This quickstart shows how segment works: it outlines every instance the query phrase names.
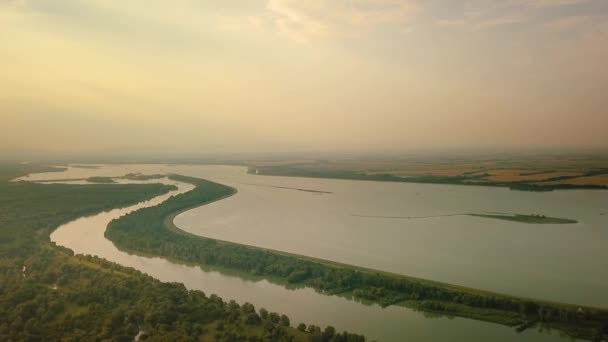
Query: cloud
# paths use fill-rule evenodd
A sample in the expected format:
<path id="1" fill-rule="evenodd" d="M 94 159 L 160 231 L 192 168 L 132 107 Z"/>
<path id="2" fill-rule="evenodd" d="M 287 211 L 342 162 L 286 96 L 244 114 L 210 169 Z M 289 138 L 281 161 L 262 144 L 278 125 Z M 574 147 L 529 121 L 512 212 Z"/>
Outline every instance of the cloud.
<path id="1" fill-rule="evenodd" d="M 541 8 L 558 7 L 577 5 L 585 3 L 590 1 L 588 0 L 524 0 L 520 2 L 529 7 Z"/>
<path id="2" fill-rule="evenodd" d="M 601 22 L 601 18 L 595 16 L 587 15 L 580 15 L 578 16 L 572 16 L 554 19 L 543 24 L 543 28 L 550 32 L 561 33 L 565 32 L 569 32 L 579 30 L 585 28 L 589 29 L 591 27 L 595 25 L 599 22 Z"/>
<path id="3" fill-rule="evenodd" d="M 544 17 L 551 16 L 556 13 L 555 11 L 570 7 L 582 5 L 589 2 L 589 0 L 519 0 L 499 1 L 469 0 L 462 3 L 462 11 L 453 17 L 447 18 L 438 18 L 437 23 L 441 26 L 461 26 L 479 30 L 484 29 L 490 29 L 500 26 L 542 21 Z"/>
<path id="4" fill-rule="evenodd" d="M 217 26 L 220 30 L 225 31 L 232 31 L 237 32 L 248 31 L 258 29 L 262 27 L 265 23 L 263 18 L 258 16 L 250 15 L 239 15 L 241 16 L 233 15 L 218 15 L 216 18 L 217 22 Z"/>
<path id="5" fill-rule="evenodd" d="M 27 7 L 28 3 L 28 0 L 0 0 L 0 10 L 8 8 L 11 9 L 17 9 Z"/>
<path id="6" fill-rule="evenodd" d="M 389 25 L 404 28 L 416 12 L 418 5 L 418 1 L 409 0 L 359 0 L 355 1 L 343 0 L 309 0 L 305 1 L 293 0 L 269 0 L 266 7 L 272 15 L 274 23 L 280 34 L 300 42 L 307 41 L 314 37 L 323 37 L 334 35 L 346 34 L 360 30 L 370 29 L 382 25 Z"/>

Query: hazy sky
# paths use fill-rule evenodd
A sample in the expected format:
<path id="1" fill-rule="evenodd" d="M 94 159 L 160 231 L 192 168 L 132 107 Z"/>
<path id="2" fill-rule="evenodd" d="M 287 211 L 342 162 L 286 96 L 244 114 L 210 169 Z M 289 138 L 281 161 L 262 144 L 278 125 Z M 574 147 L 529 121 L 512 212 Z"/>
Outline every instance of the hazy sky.
<path id="1" fill-rule="evenodd" d="M 230 151 L 347 148 L 478 146 L 608 146 L 608 0 L 236 0 L 211 1 L 177 0 L 0 0 L 0 150 L 69 151 L 128 151 L 161 149 L 165 151 Z"/>

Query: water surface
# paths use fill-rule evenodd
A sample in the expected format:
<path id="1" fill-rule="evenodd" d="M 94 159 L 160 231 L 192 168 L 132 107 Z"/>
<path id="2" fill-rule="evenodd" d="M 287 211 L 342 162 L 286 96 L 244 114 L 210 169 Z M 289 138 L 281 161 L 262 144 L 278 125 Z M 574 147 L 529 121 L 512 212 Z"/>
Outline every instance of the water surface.
<path id="1" fill-rule="evenodd" d="M 608 307 L 608 195 L 608 191 L 576 190 L 545 192 L 524 192 L 492 187 L 393 183 L 248 175 L 243 167 L 228 166 L 152 165 L 110 165 L 100 169 L 71 169 L 60 174 L 66 178 L 86 178 L 92 176 L 122 176 L 128 172 L 157 173 L 175 173 L 207 179 L 238 188 L 238 193 L 234 196 L 178 215 L 174 221 L 177 226 L 192 233 L 213 238 L 263 247 L 434 280 L 521 296 L 595 306 Z M 499 212 L 525 214 L 540 214 L 577 220 L 578 224 L 531 224 L 448 214 Z M 439 216 L 419 219 L 374 218 L 361 216 Z M 58 178 L 59 173 L 36 174 L 32 179 Z M 303 191 L 294 189 L 322 191 L 329 193 Z"/>
<path id="2" fill-rule="evenodd" d="M 595 306 L 608 307 L 608 216 L 600 214 L 608 212 L 608 191 L 580 190 L 545 192 L 525 192 L 493 187 L 392 183 L 247 175 L 242 167 L 207 167 L 190 173 L 235 187 L 240 191 L 235 196 L 179 215 L 174 219 L 177 226 L 192 233 L 208 237 L 258 246 L 439 281 L 521 296 Z M 578 220 L 578 224 L 534 224 L 467 216 L 456 214 L 498 212 L 517 214 L 537 214 Z M 331 192 L 319 193 L 287 189 L 294 188 Z M 426 218 L 399 219 L 396 216 Z M 361 216 L 385 216 L 390 218 L 366 217 Z"/>
<path id="3" fill-rule="evenodd" d="M 301 322 L 323 326 L 332 325 L 340 331 L 347 330 L 366 334 L 369 340 L 390 341 L 418 340 L 433 341 L 553 341 L 565 340 L 556 333 L 534 329 L 518 334 L 511 328 L 493 324 L 459 318 L 434 317 L 402 307 L 393 306 L 385 308 L 375 305 L 366 305 L 338 296 L 324 296 L 310 289 L 289 289 L 265 280 L 223 271 L 211 270 L 204 270 L 198 267 L 177 264 L 163 259 L 138 256 L 119 251 L 111 242 L 105 239 L 103 235 L 108 223 L 113 219 L 140 208 L 159 204 L 170 196 L 191 189 L 191 185 L 165 179 L 161 182 L 177 185 L 179 189 L 172 192 L 124 209 L 117 209 L 94 216 L 81 218 L 61 226 L 51 236 L 51 240 L 58 244 L 73 249 L 76 253 L 95 255 L 120 264 L 137 269 L 165 282 L 179 282 L 191 289 L 203 290 L 208 294 L 215 293 L 227 300 L 234 299 L 240 303 L 251 302 L 258 308 L 264 307 L 270 310 L 287 314 L 294 324 Z M 123 168 L 110 172 L 113 168 L 104 169 L 102 174 L 121 175 Z M 36 174 L 28 179 L 47 179 L 44 175 Z M 139 166 L 129 166 L 130 169 L 140 170 Z M 121 180 L 124 183 L 142 183 Z M 65 176 L 69 179 L 70 170 Z"/>

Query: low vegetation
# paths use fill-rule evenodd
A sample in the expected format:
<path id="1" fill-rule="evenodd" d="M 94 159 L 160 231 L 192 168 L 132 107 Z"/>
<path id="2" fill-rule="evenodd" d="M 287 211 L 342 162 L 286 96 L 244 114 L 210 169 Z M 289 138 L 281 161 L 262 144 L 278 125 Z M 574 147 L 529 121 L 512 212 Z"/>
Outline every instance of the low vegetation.
<path id="1" fill-rule="evenodd" d="M 301 256 L 284 253 L 191 235 L 176 228 L 172 223 L 174 216 L 182 211 L 232 195 L 236 190 L 219 184 L 196 178 L 173 175 L 171 179 L 197 185 L 194 190 L 172 198 L 158 206 L 139 210 L 111 222 L 105 235 L 119 248 L 128 251 L 157 255 L 188 263 L 222 267 L 241 271 L 289 283 L 305 285 L 325 294 L 351 294 L 355 297 L 372 301 L 382 305 L 403 304 L 420 310 L 454 316 L 466 317 L 518 327 L 522 329 L 534 322 L 559 330 L 573 337 L 590 340 L 599 340 L 608 333 L 608 312 L 604 310 L 520 298 L 387 273 Z"/>
<path id="2" fill-rule="evenodd" d="M 106 184 L 117 183 L 110 177 L 90 177 L 86 179 L 87 182 L 92 183 L 97 183 Z"/>
<path id="3" fill-rule="evenodd" d="M 147 180 L 158 179 L 166 177 L 166 175 L 159 174 L 143 175 L 145 174 L 135 173 L 130 173 L 122 177 L 125 179 L 139 181 L 143 181 Z"/>

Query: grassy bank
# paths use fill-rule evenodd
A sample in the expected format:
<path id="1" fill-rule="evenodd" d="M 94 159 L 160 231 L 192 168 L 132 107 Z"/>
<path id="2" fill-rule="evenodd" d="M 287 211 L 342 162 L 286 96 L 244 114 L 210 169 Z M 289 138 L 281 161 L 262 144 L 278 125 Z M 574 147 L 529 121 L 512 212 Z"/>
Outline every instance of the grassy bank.
<path id="1" fill-rule="evenodd" d="M 68 249 L 55 246 L 49 239 L 50 233 L 60 225 L 80 217 L 119 207 L 125 207 L 167 192 L 174 187 L 157 184 L 133 185 L 90 185 L 38 184 L 26 182 L 9 182 L 9 180 L 31 172 L 47 172 L 53 169 L 32 165 L 0 164 L 0 341 L 133 341 L 134 336 L 142 332 L 141 339 L 168 341 L 228 340 L 233 341 L 308 341 L 314 339 L 324 341 L 344 341 L 345 335 L 314 327 L 315 334 L 291 328 L 287 317 L 255 309 L 252 305 L 225 301 L 214 295 L 208 296 L 200 291 L 189 291 L 181 284 L 166 284 L 135 270 L 96 257 L 75 255 Z M 356 341 L 362 341 L 362 337 L 349 334 Z"/>
<path id="2" fill-rule="evenodd" d="M 521 326 L 530 322 L 538 322 L 577 338 L 591 340 L 605 334 L 608 314 L 605 310 L 520 298 L 425 280 L 307 257 L 195 236 L 179 230 L 171 224 L 173 217 L 179 212 L 232 195 L 236 190 L 226 186 L 200 179 L 173 175 L 172 179 L 193 184 L 197 187 L 190 192 L 179 195 L 155 207 L 143 209 L 111 222 L 105 235 L 121 249 L 157 255 L 188 263 L 227 268 L 273 279 L 280 279 L 288 283 L 308 286 L 326 294 L 352 293 L 355 297 L 372 301 L 383 305 L 404 304 L 421 310 L 454 316 L 467 317 L 512 326 Z"/>

